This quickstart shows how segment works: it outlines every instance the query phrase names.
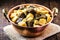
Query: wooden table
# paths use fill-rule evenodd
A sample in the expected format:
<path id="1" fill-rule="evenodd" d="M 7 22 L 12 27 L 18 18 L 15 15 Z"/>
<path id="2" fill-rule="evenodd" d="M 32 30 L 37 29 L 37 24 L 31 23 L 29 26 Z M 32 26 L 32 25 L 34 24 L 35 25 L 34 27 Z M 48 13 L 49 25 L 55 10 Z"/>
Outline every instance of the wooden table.
<path id="1" fill-rule="evenodd" d="M 19 4 L 26 3 L 34 3 L 38 4 L 43 5 L 51 9 L 51 11 L 53 7 L 57 7 L 59 10 L 58 16 L 54 18 L 53 23 L 55 23 L 59 25 L 60 25 L 60 13 L 59 15 L 60 11 L 60 1 L 58 0 L 0 0 L 0 23 L 0 27 L 6 26 L 6 25 L 10 24 L 5 18 L 3 15 L 2 11 L 1 10 L 4 8 L 8 9 L 8 10 L 13 7 Z M 46 40 L 60 40 L 60 33 L 59 33 L 57 34 L 56 34 L 50 37 L 45 39 Z"/>

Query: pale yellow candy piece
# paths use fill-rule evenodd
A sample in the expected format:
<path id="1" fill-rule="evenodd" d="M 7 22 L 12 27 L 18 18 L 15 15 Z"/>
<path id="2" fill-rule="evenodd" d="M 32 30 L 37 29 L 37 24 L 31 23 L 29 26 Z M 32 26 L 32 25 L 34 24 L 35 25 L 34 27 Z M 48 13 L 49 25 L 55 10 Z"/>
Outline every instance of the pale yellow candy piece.
<path id="1" fill-rule="evenodd" d="M 40 13 L 44 14 L 48 14 L 50 12 L 44 8 L 40 7 Z"/>
<path id="2" fill-rule="evenodd" d="M 47 22 L 51 21 L 52 17 L 47 17 Z"/>
<path id="3" fill-rule="evenodd" d="M 50 14 L 44 14 L 48 17 L 50 17 Z"/>
<path id="4" fill-rule="evenodd" d="M 23 10 L 21 11 L 23 11 L 25 15 L 27 15 L 26 11 L 28 10 L 25 9 Z"/>
<path id="5" fill-rule="evenodd" d="M 29 13 L 26 18 L 27 18 L 27 19 L 31 17 L 32 18 L 35 16 L 31 13 Z"/>
<path id="6" fill-rule="evenodd" d="M 36 12 L 40 14 L 40 13 L 45 14 L 49 13 L 50 12 L 45 9 L 41 7 L 42 8 L 35 8 L 33 9 L 37 11 Z"/>
<path id="7" fill-rule="evenodd" d="M 18 13 L 24 12 L 21 10 L 17 10 L 17 14 Z"/>
<path id="8" fill-rule="evenodd" d="M 10 18 L 12 18 L 16 16 L 16 13 L 11 13 Z"/>
<path id="9" fill-rule="evenodd" d="M 10 16 L 10 18 L 12 18 L 16 16 L 20 16 L 22 14 L 22 10 L 14 10 L 14 14 L 13 12 Z"/>
<path id="10" fill-rule="evenodd" d="M 22 13 L 24 11 L 22 10 L 17 10 L 17 13 Z"/>
<path id="11" fill-rule="evenodd" d="M 49 22 L 52 18 L 51 19 L 50 14 L 46 14 L 47 18 L 47 22 Z"/>
<path id="12" fill-rule="evenodd" d="M 21 21 L 26 22 L 26 18 L 25 18 Z"/>
<path id="13" fill-rule="evenodd" d="M 35 13 L 40 13 L 40 9 L 36 8 L 33 9 L 37 12 Z"/>
<path id="14" fill-rule="evenodd" d="M 17 10 L 14 10 L 14 13 L 17 13 Z"/>
<path id="15" fill-rule="evenodd" d="M 34 24 L 39 24 L 39 21 L 38 20 L 34 20 Z"/>
<path id="16" fill-rule="evenodd" d="M 21 21 L 21 22 L 18 23 L 19 26 L 26 27 L 27 26 L 26 23 Z"/>
<path id="17" fill-rule="evenodd" d="M 39 19 L 39 24 L 41 25 L 45 25 L 47 23 L 46 20 L 47 19 Z"/>
<path id="18" fill-rule="evenodd" d="M 28 21 L 32 21 L 33 19 L 34 18 L 30 17 L 26 20 Z"/>
<path id="19" fill-rule="evenodd" d="M 50 12 L 46 10 L 45 11 L 41 10 L 40 10 L 40 13 L 44 14 L 48 14 Z"/>
<path id="20" fill-rule="evenodd" d="M 17 16 L 21 16 L 23 12 L 23 10 L 17 10 Z"/>
<path id="21" fill-rule="evenodd" d="M 26 21 L 30 21 L 33 20 L 34 16 L 32 13 L 29 13 L 26 18 L 28 20 Z"/>
<path id="22" fill-rule="evenodd" d="M 12 21 L 15 22 L 16 22 L 16 21 L 18 18 L 18 16 L 14 16 L 16 17 L 12 18 Z"/>

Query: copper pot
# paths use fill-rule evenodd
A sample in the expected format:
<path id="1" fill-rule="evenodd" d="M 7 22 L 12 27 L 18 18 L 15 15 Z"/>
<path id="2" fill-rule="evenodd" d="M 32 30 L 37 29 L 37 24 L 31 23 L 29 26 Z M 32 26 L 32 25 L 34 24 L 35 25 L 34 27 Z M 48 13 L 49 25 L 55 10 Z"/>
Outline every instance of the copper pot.
<path id="1" fill-rule="evenodd" d="M 37 4 L 20 4 L 22 5 L 18 5 L 9 10 L 8 14 L 7 15 L 6 17 L 6 12 L 4 8 L 3 11 L 3 12 L 6 18 L 6 20 L 7 18 L 9 22 L 12 23 L 12 24 L 17 31 L 22 35 L 28 37 L 35 37 L 43 33 L 44 29 L 51 23 L 54 17 L 53 13 L 54 14 L 56 15 L 57 12 L 58 14 L 58 9 L 57 8 L 53 8 L 53 11 L 52 11 L 48 8 L 44 6 Z M 25 5 L 33 5 L 38 7 L 42 7 L 49 11 L 51 13 L 52 17 L 51 21 L 43 26 L 35 27 L 28 27 L 30 28 L 26 27 L 23 27 L 19 26 L 13 22 L 11 21 L 9 17 L 11 13 L 12 13 L 14 9 L 18 9 L 20 7 Z"/>

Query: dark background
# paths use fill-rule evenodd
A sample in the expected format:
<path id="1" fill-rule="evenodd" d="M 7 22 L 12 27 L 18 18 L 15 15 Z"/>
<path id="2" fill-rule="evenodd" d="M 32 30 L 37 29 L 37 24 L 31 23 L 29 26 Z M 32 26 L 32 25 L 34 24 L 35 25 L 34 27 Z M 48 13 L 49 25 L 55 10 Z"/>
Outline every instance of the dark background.
<path id="1" fill-rule="evenodd" d="M 60 0 L 0 0 L 0 26 L 1 28 L 9 24 L 10 24 L 5 18 L 2 12 L 2 9 L 5 8 L 8 10 L 13 7 L 20 4 L 29 3 L 34 3 L 38 4 L 43 5 L 51 9 L 51 10 L 55 7 L 57 7 L 59 10 L 59 14 L 58 12 L 57 18 L 56 16 L 52 22 L 53 23 L 60 25 Z M 50 37 L 45 39 L 46 40 L 60 40 L 60 33 L 59 33 L 57 34 L 56 34 Z"/>

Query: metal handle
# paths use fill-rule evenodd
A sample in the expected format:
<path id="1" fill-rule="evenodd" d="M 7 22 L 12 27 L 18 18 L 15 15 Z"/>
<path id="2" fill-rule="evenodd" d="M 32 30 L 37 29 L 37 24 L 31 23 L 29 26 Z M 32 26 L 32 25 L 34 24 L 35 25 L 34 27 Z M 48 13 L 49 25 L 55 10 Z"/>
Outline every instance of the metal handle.
<path id="1" fill-rule="evenodd" d="M 7 17 L 8 12 L 7 11 L 5 8 L 1 10 L 3 11 L 2 12 L 7 20 L 9 21 L 7 22 L 10 22 Z"/>
<path id="2" fill-rule="evenodd" d="M 56 17 L 58 13 L 58 8 L 55 7 L 52 9 L 54 17 Z"/>

